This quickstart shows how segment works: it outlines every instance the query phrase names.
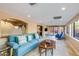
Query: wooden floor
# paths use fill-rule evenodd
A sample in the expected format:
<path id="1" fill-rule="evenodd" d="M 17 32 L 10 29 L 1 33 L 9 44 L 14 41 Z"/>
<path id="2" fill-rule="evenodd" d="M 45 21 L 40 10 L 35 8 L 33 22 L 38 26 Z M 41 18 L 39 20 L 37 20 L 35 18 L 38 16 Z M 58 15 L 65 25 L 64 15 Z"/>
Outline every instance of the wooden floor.
<path id="1" fill-rule="evenodd" d="M 56 43 L 56 49 L 54 49 L 53 54 L 53 56 L 75 56 L 75 53 L 71 50 L 73 49 L 71 49 L 66 45 L 65 40 L 57 40 Z M 38 48 L 37 48 L 33 50 L 27 54 L 25 55 L 28 56 L 39 56 Z M 46 56 L 51 56 L 50 53 L 50 51 L 46 52 L 49 54 Z M 45 54 L 42 54 L 43 57 Z"/>

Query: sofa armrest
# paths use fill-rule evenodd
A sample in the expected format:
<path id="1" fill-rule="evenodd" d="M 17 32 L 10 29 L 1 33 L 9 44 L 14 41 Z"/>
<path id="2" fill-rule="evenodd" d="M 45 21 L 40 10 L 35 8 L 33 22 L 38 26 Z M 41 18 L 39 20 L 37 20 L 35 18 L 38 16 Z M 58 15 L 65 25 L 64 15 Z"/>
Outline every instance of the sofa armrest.
<path id="1" fill-rule="evenodd" d="M 8 44 L 11 48 L 16 49 L 20 46 L 20 45 L 14 42 L 8 42 Z"/>

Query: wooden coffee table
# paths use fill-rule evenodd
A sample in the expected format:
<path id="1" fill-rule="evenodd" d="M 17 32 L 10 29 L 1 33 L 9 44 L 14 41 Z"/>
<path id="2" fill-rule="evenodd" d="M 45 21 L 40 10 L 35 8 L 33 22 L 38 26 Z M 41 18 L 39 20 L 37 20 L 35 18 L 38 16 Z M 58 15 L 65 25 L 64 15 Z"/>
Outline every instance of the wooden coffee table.
<path id="1" fill-rule="evenodd" d="M 51 55 L 53 55 L 53 48 L 56 48 L 56 42 L 53 40 L 47 39 L 43 41 L 39 44 L 39 49 L 40 57 L 43 52 L 44 52 L 46 57 L 47 54 L 47 50 L 50 49 L 51 51 Z M 42 50 L 43 50 L 43 51 L 42 52 Z"/>

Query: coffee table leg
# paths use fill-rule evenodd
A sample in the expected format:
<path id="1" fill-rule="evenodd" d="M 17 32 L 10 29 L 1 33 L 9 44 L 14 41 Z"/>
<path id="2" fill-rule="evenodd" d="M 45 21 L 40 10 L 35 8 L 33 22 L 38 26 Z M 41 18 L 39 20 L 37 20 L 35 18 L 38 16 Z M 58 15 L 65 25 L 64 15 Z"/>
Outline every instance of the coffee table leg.
<path id="1" fill-rule="evenodd" d="M 39 53 L 41 57 L 41 52 L 42 50 L 39 46 Z"/>
<path id="2" fill-rule="evenodd" d="M 45 49 L 45 57 L 47 54 L 47 49 Z"/>
<path id="3" fill-rule="evenodd" d="M 51 50 L 51 54 L 53 57 L 53 47 Z"/>
<path id="4" fill-rule="evenodd" d="M 41 50 L 40 52 L 40 57 L 41 55 Z"/>
<path id="5" fill-rule="evenodd" d="M 41 53 L 40 51 L 40 55 L 41 57 Z"/>

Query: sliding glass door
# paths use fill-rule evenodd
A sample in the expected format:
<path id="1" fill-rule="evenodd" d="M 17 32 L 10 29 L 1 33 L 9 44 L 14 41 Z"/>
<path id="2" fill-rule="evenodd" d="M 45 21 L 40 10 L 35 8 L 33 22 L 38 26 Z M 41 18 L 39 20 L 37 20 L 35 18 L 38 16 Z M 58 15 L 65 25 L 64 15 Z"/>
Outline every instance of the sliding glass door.
<path id="1" fill-rule="evenodd" d="M 48 29 L 49 33 L 53 33 L 51 34 L 55 35 L 55 33 L 64 32 L 65 28 L 64 30 L 64 26 L 52 26 L 47 28 L 50 28 Z"/>
<path id="2" fill-rule="evenodd" d="M 66 27 L 66 33 L 73 37 L 77 39 L 79 39 L 79 20 L 77 21 L 76 21 L 72 23 L 67 26 Z"/>

